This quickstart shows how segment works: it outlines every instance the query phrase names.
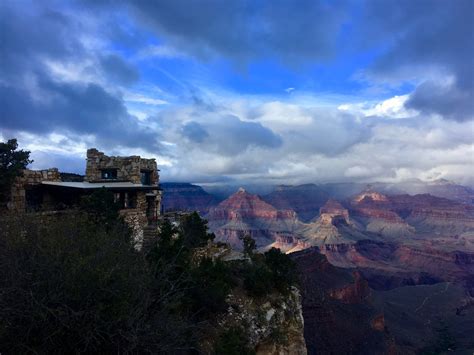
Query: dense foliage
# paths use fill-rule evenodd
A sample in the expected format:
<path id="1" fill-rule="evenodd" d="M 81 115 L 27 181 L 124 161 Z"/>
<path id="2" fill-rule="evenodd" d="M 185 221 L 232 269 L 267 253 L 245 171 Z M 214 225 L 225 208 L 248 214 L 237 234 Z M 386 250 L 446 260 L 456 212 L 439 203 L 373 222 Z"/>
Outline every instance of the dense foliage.
<path id="1" fill-rule="evenodd" d="M 280 249 L 273 248 L 263 254 L 253 254 L 252 263 L 248 264 L 244 264 L 244 287 L 249 294 L 255 297 L 262 297 L 272 292 L 276 291 L 283 294 L 289 294 L 291 287 L 297 283 L 296 265 L 288 256 L 280 251 Z"/>
<path id="2" fill-rule="evenodd" d="M 141 352 L 162 353 L 191 352 L 199 350 L 201 340 L 210 334 L 214 334 L 216 353 L 226 349 L 233 353 L 247 343 L 246 333 L 239 330 L 219 329 L 215 318 L 227 309 L 226 297 L 239 284 L 246 273 L 260 272 L 262 265 L 268 274 L 263 280 L 265 291 L 254 291 L 261 288 L 258 277 L 250 282 L 249 293 L 262 295 L 272 289 L 283 289 L 290 284 L 282 281 L 285 274 L 277 263 L 286 263 L 284 254 L 271 251 L 252 263 L 244 262 L 230 263 L 208 256 L 195 257 L 197 252 L 214 238 L 208 233 L 206 222 L 196 214 L 185 216 L 178 227 L 166 221 L 162 224 L 160 234 L 155 244 L 145 251 L 134 249 L 129 227 L 119 218 L 118 209 L 102 204 L 111 198 L 106 191 L 98 191 L 84 200 L 80 210 L 63 212 L 59 215 L 47 216 L 32 216 L 3 219 L 0 227 L 0 353 L 62 353 L 79 352 L 112 353 Z"/>
<path id="3" fill-rule="evenodd" d="M 11 186 L 17 176 L 20 176 L 23 169 L 29 164 L 33 162 L 29 159 L 30 151 L 18 150 L 17 139 L 11 139 L 6 142 L 0 142 L 0 208 L 3 207 L 9 198 Z"/>

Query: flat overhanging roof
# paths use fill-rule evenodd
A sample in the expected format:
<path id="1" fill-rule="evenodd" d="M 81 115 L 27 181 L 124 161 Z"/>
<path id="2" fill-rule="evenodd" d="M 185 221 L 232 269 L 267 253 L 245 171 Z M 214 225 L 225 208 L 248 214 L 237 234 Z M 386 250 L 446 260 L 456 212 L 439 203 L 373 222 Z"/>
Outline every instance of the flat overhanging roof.
<path id="1" fill-rule="evenodd" d="M 108 189 L 127 190 L 159 190 L 159 187 L 155 185 L 150 185 L 136 184 L 129 182 L 100 182 L 96 183 L 84 182 L 64 182 L 46 181 L 42 181 L 41 184 L 43 185 L 57 187 L 79 189 L 97 189 L 104 188 Z"/>

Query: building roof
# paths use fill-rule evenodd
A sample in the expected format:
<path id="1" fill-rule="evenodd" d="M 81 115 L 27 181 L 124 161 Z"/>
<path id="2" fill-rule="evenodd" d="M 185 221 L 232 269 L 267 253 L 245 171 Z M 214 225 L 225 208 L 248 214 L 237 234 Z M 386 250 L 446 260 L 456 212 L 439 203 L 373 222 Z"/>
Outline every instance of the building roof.
<path id="1" fill-rule="evenodd" d="M 131 190 L 157 190 L 160 188 L 155 185 L 150 185 L 136 184 L 129 182 L 100 182 L 96 183 L 86 182 L 70 182 L 42 181 L 41 184 L 49 186 L 69 188 L 80 189 L 96 189 L 105 188 L 110 189 Z"/>

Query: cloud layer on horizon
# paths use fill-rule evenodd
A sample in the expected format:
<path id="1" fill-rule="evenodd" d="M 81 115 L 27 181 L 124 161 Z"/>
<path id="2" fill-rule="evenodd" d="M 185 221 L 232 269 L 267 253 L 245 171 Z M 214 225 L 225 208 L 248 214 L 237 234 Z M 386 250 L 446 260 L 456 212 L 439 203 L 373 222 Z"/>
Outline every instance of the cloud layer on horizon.
<path id="1" fill-rule="evenodd" d="M 279 1 L 272 3 L 203 1 L 199 3 L 174 1 L 113 3 L 105 0 L 100 2 L 79 1 L 68 4 L 54 1 L 23 3 L 8 1 L 0 5 L 2 40 L 0 46 L 0 138 L 18 137 L 22 147 L 30 149 L 37 168 L 57 163 L 61 168 L 80 172 L 86 146 L 96 146 L 112 154 L 138 154 L 157 157 L 164 179 L 196 182 L 257 181 L 268 183 L 298 183 L 329 180 L 394 181 L 409 178 L 433 179 L 442 177 L 470 183 L 474 177 L 473 162 L 474 76 L 472 62 L 474 51 L 474 4 L 470 1 L 367 1 L 363 3 L 314 1 L 302 2 Z"/>

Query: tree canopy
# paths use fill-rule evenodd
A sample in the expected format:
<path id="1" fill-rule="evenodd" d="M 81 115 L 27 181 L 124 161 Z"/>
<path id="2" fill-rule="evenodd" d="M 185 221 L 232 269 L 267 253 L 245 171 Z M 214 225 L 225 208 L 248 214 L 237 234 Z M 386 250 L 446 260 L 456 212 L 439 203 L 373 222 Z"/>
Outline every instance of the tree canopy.
<path id="1" fill-rule="evenodd" d="M 18 150 L 18 144 L 16 139 L 11 139 L 6 142 L 0 142 L 0 205 L 3 207 L 9 199 L 11 187 L 16 177 L 21 175 L 23 169 L 25 169 L 27 165 L 33 162 L 33 161 L 29 159 L 30 151 Z"/>

